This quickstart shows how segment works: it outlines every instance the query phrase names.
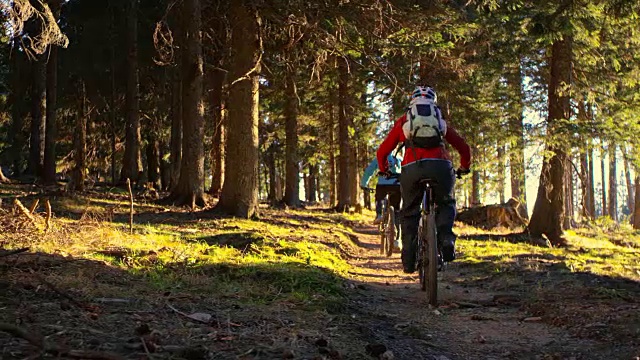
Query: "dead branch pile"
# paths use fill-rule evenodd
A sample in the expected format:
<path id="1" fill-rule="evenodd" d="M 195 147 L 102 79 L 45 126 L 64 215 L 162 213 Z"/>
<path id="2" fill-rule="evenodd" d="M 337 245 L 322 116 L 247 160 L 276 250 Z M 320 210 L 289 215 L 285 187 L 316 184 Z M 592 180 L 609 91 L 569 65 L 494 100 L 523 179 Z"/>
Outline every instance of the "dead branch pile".
<path id="1" fill-rule="evenodd" d="M 528 222 L 526 219 L 526 211 L 521 203 L 516 198 L 512 198 L 504 204 L 495 204 L 478 207 L 469 208 L 462 211 L 457 215 L 457 220 L 465 224 L 486 229 L 503 228 L 513 229 L 527 226 Z"/>
<path id="2" fill-rule="evenodd" d="M 35 20 L 40 31 L 36 34 L 30 34 L 24 38 L 29 44 L 23 44 L 24 50 L 30 50 L 37 54 L 43 54 L 49 45 L 55 45 L 67 48 L 69 40 L 61 31 L 49 6 L 41 1 L 37 0 L 32 2 L 28 0 L 15 0 L 11 2 L 0 2 L 0 11 L 8 15 L 11 26 L 9 28 L 13 31 L 10 35 L 13 39 L 23 35 L 24 25 L 29 19 Z"/>

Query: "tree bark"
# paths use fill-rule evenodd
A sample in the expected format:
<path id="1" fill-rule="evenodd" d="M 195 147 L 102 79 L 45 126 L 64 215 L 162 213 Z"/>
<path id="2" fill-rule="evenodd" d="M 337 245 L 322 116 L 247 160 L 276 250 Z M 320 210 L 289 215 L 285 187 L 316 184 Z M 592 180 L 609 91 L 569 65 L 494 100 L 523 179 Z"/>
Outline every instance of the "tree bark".
<path id="1" fill-rule="evenodd" d="M 588 157 L 587 162 L 588 160 L 588 207 L 590 216 L 593 220 L 596 216 L 595 195 L 594 165 L 593 159 L 594 155 L 593 147 L 589 143 Z"/>
<path id="2" fill-rule="evenodd" d="M 331 100 L 328 105 L 328 118 L 329 122 L 328 127 L 329 149 L 329 206 L 332 207 L 336 205 L 337 194 L 336 193 L 337 186 L 336 171 L 335 144 L 335 121 L 334 116 L 333 95 Z"/>
<path id="3" fill-rule="evenodd" d="M 26 98 L 27 88 L 26 83 L 23 78 L 28 71 L 27 67 L 28 65 L 22 51 L 13 51 L 11 55 L 11 94 L 10 92 L 11 113 L 12 121 L 9 136 L 11 160 L 11 164 L 14 176 L 18 176 L 22 173 L 23 167 L 23 149 L 25 141 L 23 130 L 25 119 L 25 112 L 24 99 Z M 14 49 L 18 48 L 18 39 L 14 44 Z"/>
<path id="4" fill-rule="evenodd" d="M 309 173 L 308 178 L 309 185 L 308 187 L 309 189 L 307 195 L 307 201 L 311 204 L 315 204 L 317 201 L 317 193 L 318 189 L 317 186 L 318 168 L 318 164 L 309 164 L 308 169 Z"/>
<path id="5" fill-rule="evenodd" d="M 80 87 L 78 111 L 76 119 L 76 124 L 74 134 L 74 157 L 75 165 L 72 174 L 72 179 L 73 189 L 76 191 L 85 191 L 86 168 L 86 164 L 87 118 L 86 91 L 84 81 L 81 82 Z"/>
<path id="6" fill-rule="evenodd" d="M 47 72 L 46 59 L 45 55 L 39 55 L 33 64 L 32 114 L 28 168 L 27 173 L 41 178 L 43 174 L 43 166 L 45 143 L 46 113 L 46 86 Z"/>
<path id="7" fill-rule="evenodd" d="M 46 73 L 46 123 L 44 147 L 43 172 L 43 181 L 48 184 L 52 184 L 56 182 L 56 155 L 57 121 L 56 115 L 57 111 L 57 83 L 58 51 L 56 45 L 50 45 Z M 61 4 L 60 0 L 51 0 L 47 2 L 57 20 L 59 17 Z"/>
<path id="8" fill-rule="evenodd" d="M 635 201 L 634 196 L 634 186 L 632 177 L 631 172 L 631 165 L 627 155 L 630 151 L 625 150 L 623 154 L 624 166 L 626 187 L 627 193 L 627 206 L 630 216 L 633 217 L 633 209 Z M 630 222 L 633 223 L 633 220 Z"/>
<path id="9" fill-rule="evenodd" d="M 609 146 L 609 197 L 608 212 L 611 218 L 616 222 L 618 222 L 617 199 L 617 161 L 616 151 L 617 147 L 615 143 L 612 141 Z"/>
<path id="10" fill-rule="evenodd" d="M 515 198 L 519 200 L 526 215 L 527 211 L 525 185 L 525 158 L 524 153 L 525 149 L 524 132 L 524 128 L 523 124 L 524 120 L 524 96 L 522 86 L 522 76 L 519 62 L 508 78 L 508 83 L 510 88 L 511 100 L 509 109 L 509 126 L 512 138 L 510 153 L 510 163 L 511 197 Z"/>
<path id="11" fill-rule="evenodd" d="M 636 168 L 635 189 L 635 201 L 633 213 L 634 214 L 633 219 L 633 228 L 636 229 L 640 229 L 640 176 L 640 172 L 639 174 Z"/>
<path id="12" fill-rule="evenodd" d="M 560 142 L 547 145 L 551 153 L 550 157 L 544 156 L 537 198 L 528 228 L 529 233 L 534 237 L 546 236 L 552 245 L 566 245 L 562 224 L 565 209 L 564 198 L 564 182 L 566 158 L 566 149 Z M 554 41 L 551 51 L 549 84 L 548 91 L 548 101 L 547 136 L 560 138 L 563 134 L 558 129 L 558 120 L 568 120 L 571 115 L 570 95 L 566 92 L 566 86 L 571 86 L 572 52 L 572 38 L 565 36 L 564 38 Z"/>
<path id="13" fill-rule="evenodd" d="M 157 190 L 161 190 L 160 175 L 160 152 L 159 143 L 155 135 L 151 134 L 153 135 L 149 137 L 146 149 L 147 169 L 148 174 L 147 179 L 150 184 Z"/>
<path id="14" fill-rule="evenodd" d="M 601 196 L 602 201 L 601 206 L 601 216 L 607 216 L 608 214 L 607 190 L 606 184 L 605 161 L 605 143 L 602 138 L 602 146 L 600 151 L 601 173 L 601 182 L 602 180 L 601 187 L 602 191 Z"/>
<path id="15" fill-rule="evenodd" d="M 348 90 L 349 74 L 346 60 L 340 59 L 338 66 L 339 79 L 338 84 L 338 119 L 339 163 L 337 207 L 337 211 L 346 211 L 353 203 L 353 195 L 351 189 L 350 168 L 352 151 L 349 134 L 350 120 L 348 113 L 348 106 L 349 88 Z"/>
<path id="16" fill-rule="evenodd" d="M 58 51 L 56 46 L 50 46 L 49 60 L 47 64 L 46 103 L 46 124 L 44 148 L 43 181 L 48 184 L 56 183 L 56 148 L 57 126 L 56 111 L 57 113 L 57 55 Z"/>
<path id="17" fill-rule="evenodd" d="M 265 158 L 268 171 L 268 184 L 269 182 L 268 191 L 268 198 L 271 202 L 275 202 L 279 200 L 277 196 L 278 191 L 277 188 L 277 170 L 275 158 L 275 145 L 271 144 L 267 149 L 265 154 Z"/>
<path id="18" fill-rule="evenodd" d="M 589 189 L 591 185 L 589 182 L 589 178 L 588 157 L 587 149 L 580 149 L 580 169 L 581 191 L 581 215 L 583 219 L 590 219 L 592 215 L 589 208 Z"/>
<path id="19" fill-rule="evenodd" d="M 126 115 L 125 146 L 123 161 L 120 177 L 121 184 L 126 184 L 126 179 L 130 179 L 132 183 L 137 181 L 141 168 L 140 144 L 141 140 L 139 109 L 139 89 L 138 66 L 138 48 L 137 39 L 138 35 L 137 26 L 138 18 L 137 14 L 138 10 L 138 0 L 131 0 L 126 2 L 126 22 L 127 36 L 126 41 L 127 45 L 126 78 L 125 111 Z"/>
<path id="20" fill-rule="evenodd" d="M 228 118 L 229 130 L 227 137 L 225 172 L 227 178 L 234 181 L 225 181 L 217 208 L 224 213 L 246 218 L 252 217 L 256 213 L 258 204 L 257 184 L 258 178 L 259 141 L 258 134 L 259 112 L 259 81 L 261 42 L 260 31 L 261 21 L 258 15 L 247 2 L 243 2 L 232 5 L 230 13 L 233 27 L 231 41 L 232 53 L 230 81 L 229 106 Z"/>
<path id="21" fill-rule="evenodd" d="M 204 205 L 204 122 L 203 85 L 203 61 L 201 23 L 201 9 L 200 0 L 185 0 L 182 5 L 183 32 L 182 67 L 182 130 L 183 134 L 182 145 L 182 155 L 180 167 L 180 174 L 178 182 L 171 192 L 169 199 L 178 205 L 187 205 L 193 208 Z"/>
<path id="22" fill-rule="evenodd" d="M 480 172 L 476 170 L 474 170 L 473 169 L 471 178 L 472 182 L 471 202 L 471 206 L 473 207 L 481 205 L 482 202 L 480 196 Z"/>
<path id="23" fill-rule="evenodd" d="M 211 124 L 213 128 L 213 143 L 211 149 L 211 167 L 212 181 L 209 193 L 215 197 L 219 197 L 224 181 L 224 161 L 225 127 L 223 104 L 223 86 L 225 78 L 224 72 L 219 70 L 213 70 L 211 78 L 211 93 L 210 98 Z"/>
<path id="24" fill-rule="evenodd" d="M 285 103 L 285 133 L 286 135 L 285 148 L 286 169 L 285 174 L 285 187 L 284 200 L 285 204 L 291 207 L 300 207 L 299 184 L 300 180 L 299 175 L 300 170 L 299 166 L 298 143 L 298 99 L 295 70 L 289 68 L 285 77 L 285 92 L 286 96 Z"/>
<path id="25" fill-rule="evenodd" d="M 564 187 L 564 197 L 565 211 L 563 223 L 563 230 L 572 229 L 574 220 L 573 191 L 574 189 L 572 160 L 570 156 L 566 156 L 565 170 Z"/>
<path id="26" fill-rule="evenodd" d="M 497 179 L 498 183 L 497 188 L 499 203 L 501 204 L 505 203 L 505 158 L 504 160 L 505 154 L 505 146 L 501 144 L 497 148 L 498 165 L 497 172 Z"/>

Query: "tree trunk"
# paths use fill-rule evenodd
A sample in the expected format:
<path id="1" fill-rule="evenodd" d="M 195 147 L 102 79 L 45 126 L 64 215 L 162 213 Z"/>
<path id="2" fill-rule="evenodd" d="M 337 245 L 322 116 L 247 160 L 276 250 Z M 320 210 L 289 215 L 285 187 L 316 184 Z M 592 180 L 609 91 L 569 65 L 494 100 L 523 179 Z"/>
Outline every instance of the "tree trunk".
<path id="1" fill-rule="evenodd" d="M 308 188 L 309 188 L 307 195 L 307 201 L 311 204 L 315 204 L 317 201 L 317 189 L 318 165 L 316 164 L 310 164 L 308 168 L 309 172 L 308 178 L 309 184 Z"/>
<path id="2" fill-rule="evenodd" d="M 573 173 L 572 160 L 570 156 L 566 156 L 565 170 L 564 187 L 564 197 L 565 211 L 563 223 L 563 230 L 571 229 L 573 226 L 574 217 L 573 200 L 573 184 Z"/>
<path id="3" fill-rule="evenodd" d="M 16 50 L 11 55 L 11 60 L 10 64 L 11 68 L 11 96 L 10 100 L 12 121 L 8 139 L 10 144 L 11 163 L 14 176 L 19 176 L 23 169 L 23 149 L 25 140 L 23 130 L 25 119 L 25 108 L 24 103 L 27 91 L 27 84 L 23 78 L 28 71 L 26 68 L 28 64 L 25 60 L 24 53 Z M 14 49 L 18 48 L 18 41 L 14 42 Z"/>
<path id="4" fill-rule="evenodd" d="M 291 207 L 300 207 L 299 184 L 300 180 L 299 175 L 300 170 L 299 166 L 298 145 L 298 97 L 296 84 L 295 71 L 290 69 L 285 76 L 285 91 L 286 95 L 284 112 L 286 141 L 285 142 L 285 154 L 286 164 L 284 203 Z"/>
<path id="5" fill-rule="evenodd" d="M 161 190 L 160 177 L 160 154 L 159 143 L 155 135 L 153 135 L 148 139 L 148 143 L 146 148 L 147 168 L 148 174 L 147 178 L 149 183 L 151 183 L 156 190 Z"/>
<path id="6" fill-rule="evenodd" d="M 244 1 L 231 7 L 230 15 L 233 25 L 231 43 L 232 53 L 230 79 L 229 107 L 228 118 L 229 130 L 227 135 L 226 148 L 225 176 L 233 181 L 225 181 L 217 208 L 227 214 L 248 218 L 253 216 L 257 210 L 258 202 L 257 185 L 258 177 L 259 141 L 258 134 L 259 112 L 259 80 L 261 44 L 260 31 L 261 21 L 258 14 L 248 2 Z"/>
<path id="7" fill-rule="evenodd" d="M 204 115 L 203 92 L 203 63 L 200 0 L 185 0 L 182 5 L 183 33 L 182 66 L 182 130 L 183 134 L 182 145 L 182 153 L 178 183 L 173 187 L 169 199 L 178 205 L 187 205 L 193 208 L 204 205 Z"/>
<path id="8" fill-rule="evenodd" d="M 600 151 L 601 171 L 601 180 L 602 182 L 601 187 L 602 191 L 601 196 L 602 201 L 601 208 L 601 216 L 608 216 L 607 189 L 606 184 L 605 161 L 605 143 L 602 139 L 602 146 Z"/>
<path id="9" fill-rule="evenodd" d="M 471 207 L 473 207 L 481 205 L 480 192 L 480 172 L 476 170 L 473 170 L 471 179 L 472 181 L 471 203 Z"/>
<path id="10" fill-rule="evenodd" d="M 335 146 L 335 129 L 334 110 L 333 101 L 329 101 L 328 110 L 328 116 L 329 122 L 328 126 L 329 148 L 329 206 L 332 207 L 336 205 L 337 194 L 336 193 L 337 186 L 336 171 Z"/>
<path id="11" fill-rule="evenodd" d="M 337 202 L 337 211 L 346 211 L 353 203 L 353 196 L 351 186 L 351 181 L 350 177 L 351 173 L 349 167 L 351 163 L 351 157 L 352 153 L 349 132 L 350 118 L 348 114 L 348 103 L 349 91 L 348 87 L 349 77 L 348 69 L 346 61 L 341 59 L 338 66 L 339 79 L 338 100 L 338 130 L 339 152 L 339 172 Z"/>
<path id="12" fill-rule="evenodd" d="M 56 45 L 50 45 L 46 73 L 46 123 L 44 147 L 43 174 L 43 179 L 45 183 L 52 184 L 56 182 L 56 152 L 57 120 L 56 116 L 57 108 L 57 79 L 58 51 Z M 61 3 L 60 0 L 50 0 L 48 3 L 55 17 L 59 19 Z"/>
<path id="13" fill-rule="evenodd" d="M 640 173 L 639 173 L 636 168 L 635 187 L 635 202 L 633 212 L 633 228 L 636 229 L 640 229 L 640 177 Z"/>
<path id="14" fill-rule="evenodd" d="M 634 196 L 634 186 L 631 173 L 631 165 L 627 155 L 630 152 L 626 149 L 623 154 L 624 165 L 625 177 L 627 193 L 627 207 L 631 218 L 633 217 L 633 209 L 635 201 Z M 630 222 L 633 223 L 633 218 Z"/>
<path id="15" fill-rule="evenodd" d="M 497 182 L 498 180 L 497 188 L 499 203 L 501 204 L 505 203 L 505 162 L 504 158 L 505 154 L 505 146 L 501 144 L 497 148 L 498 165 L 497 172 Z"/>
<path id="16" fill-rule="evenodd" d="M 76 119 L 76 124 L 74 134 L 74 155 L 75 165 L 72 174 L 72 188 L 76 191 L 85 191 L 86 164 L 87 118 L 86 91 L 84 81 L 81 82 L 80 87 L 78 111 Z"/>
<path id="17" fill-rule="evenodd" d="M 590 219 L 592 215 L 590 211 L 589 204 L 589 188 L 592 186 L 589 182 L 589 171 L 588 156 L 587 149 L 580 149 L 580 169 L 581 191 L 581 215 L 583 220 Z"/>
<path id="18" fill-rule="evenodd" d="M 272 202 L 279 200 L 277 197 L 277 171 L 275 159 L 275 145 L 271 144 L 267 150 L 265 154 L 265 158 L 268 171 L 268 184 L 269 182 L 268 191 L 268 200 Z"/>
<path id="19" fill-rule="evenodd" d="M 33 78 L 32 101 L 32 117 L 28 168 L 27 173 L 40 177 L 43 175 L 43 166 L 45 143 L 46 113 L 46 105 L 47 101 L 46 97 L 47 73 L 46 59 L 45 55 L 39 55 L 33 64 Z"/>
<path id="20" fill-rule="evenodd" d="M 615 143 L 612 141 L 609 146 L 609 197 L 608 212 L 611 218 L 616 222 L 618 222 L 617 199 L 617 163 L 616 151 L 617 147 Z"/>
<path id="21" fill-rule="evenodd" d="M 211 121 L 213 129 L 213 142 L 211 150 L 211 163 L 212 181 L 209 193 L 218 198 L 224 182 L 224 146 L 225 130 L 223 104 L 223 88 L 225 73 L 219 70 L 213 70 L 211 82 L 212 86 L 210 98 L 211 117 Z"/>
<path id="22" fill-rule="evenodd" d="M 120 182 L 124 184 L 128 178 L 133 182 L 137 181 L 141 168 L 140 144 L 141 140 L 139 110 L 139 90 L 137 42 L 138 0 L 131 0 L 126 2 L 126 32 L 127 36 L 126 41 L 127 45 L 126 78 L 125 109 L 126 116 L 125 147 L 123 161 L 120 177 Z"/>
<path id="23" fill-rule="evenodd" d="M 58 51 L 56 46 L 51 46 L 47 66 L 46 99 L 46 124 L 44 148 L 43 179 L 45 183 L 52 184 L 56 182 L 56 148 L 57 126 L 56 111 L 57 113 L 57 55 Z"/>
<path id="24" fill-rule="evenodd" d="M 117 128 L 118 128 L 116 120 L 117 116 L 116 104 L 117 100 L 117 93 L 115 77 L 116 77 L 116 60 L 115 43 L 112 43 L 110 49 L 110 88 L 111 92 L 110 97 L 109 112 L 111 128 L 111 178 L 112 184 L 116 185 L 117 183 L 117 141 Z M 112 11 L 112 22 L 114 18 L 113 11 Z M 114 31 L 113 27 L 110 31 Z M 111 40 L 115 42 L 115 39 Z"/>
<path id="25" fill-rule="evenodd" d="M 544 156 L 537 197 L 528 230 L 533 237 L 541 237 L 544 233 L 552 245 L 562 245 L 566 244 L 562 227 L 562 222 L 565 208 L 564 199 L 564 181 L 566 160 L 565 149 L 562 144 L 547 145 L 551 153 L 550 157 Z M 564 120 L 568 121 L 571 115 L 570 95 L 566 92 L 566 86 L 571 86 L 572 46 L 572 40 L 568 37 L 554 41 L 551 52 L 549 85 L 548 90 L 548 103 L 547 136 L 560 137 L 564 135 L 558 132 L 556 122 Z"/>
<path id="26" fill-rule="evenodd" d="M 595 195 L 594 167 L 593 159 L 594 155 L 593 147 L 589 143 L 588 157 L 587 162 L 588 160 L 588 207 L 590 216 L 593 220 L 596 216 Z"/>
<path id="27" fill-rule="evenodd" d="M 522 76 L 519 62 L 508 78 L 508 83 L 510 88 L 511 100 L 509 109 L 509 126 L 512 138 L 510 154 L 511 197 L 518 199 L 526 213 L 527 206 L 526 203 L 525 180 L 525 158 L 524 154 L 525 150 L 524 131 L 524 105 L 523 101 L 524 97 L 522 86 Z"/>

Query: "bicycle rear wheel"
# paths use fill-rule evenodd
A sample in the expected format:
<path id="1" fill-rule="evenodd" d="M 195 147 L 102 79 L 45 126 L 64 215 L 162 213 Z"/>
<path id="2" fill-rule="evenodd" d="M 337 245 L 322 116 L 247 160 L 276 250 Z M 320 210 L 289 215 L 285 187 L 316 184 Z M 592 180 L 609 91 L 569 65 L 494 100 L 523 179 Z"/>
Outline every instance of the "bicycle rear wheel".
<path id="1" fill-rule="evenodd" d="M 388 213 L 385 211 L 383 211 L 382 218 L 382 220 L 379 225 L 380 245 L 380 255 L 385 254 L 385 247 L 387 232 L 386 225 L 388 221 Z"/>
<path id="2" fill-rule="evenodd" d="M 426 238 L 426 225 L 425 216 L 422 216 L 420 220 L 417 243 L 418 248 L 417 251 L 417 260 L 419 276 L 420 284 L 422 291 L 426 291 L 427 287 L 427 263 Z"/>
<path id="3" fill-rule="evenodd" d="M 430 304 L 436 307 L 437 303 L 438 283 L 437 285 L 438 265 L 438 250 L 435 215 L 433 211 L 428 216 L 426 229 L 427 231 L 425 240 L 426 240 L 427 263 L 425 269 L 427 280 L 429 303 Z"/>
<path id="4" fill-rule="evenodd" d="M 389 257 L 392 255 L 393 249 L 393 244 L 395 240 L 396 235 L 395 220 L 395 213 L 394 209 L 391 205 L 388 209 L 388 215 L 386 223 L 385 235 L 386 235 L 385 239 L 384 248 L 386 256 Z"/>

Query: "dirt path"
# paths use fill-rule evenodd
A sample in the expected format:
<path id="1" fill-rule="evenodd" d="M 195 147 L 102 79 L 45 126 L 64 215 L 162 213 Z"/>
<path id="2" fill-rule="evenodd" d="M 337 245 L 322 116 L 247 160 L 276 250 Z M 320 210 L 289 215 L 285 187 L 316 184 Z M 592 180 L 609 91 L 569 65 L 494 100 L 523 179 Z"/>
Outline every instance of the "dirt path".
<path id="1" fill-rule="evenodd" d="M 349 310 L 354 321 L 353 328 L 361 333 L 364 340 L 371 344 L 383 345 L 398 359 L 589 359 L 616 358 L 615 353 L 609 354 L 605 346 L 592 341 L 573 338 L 560 328 L 544 324 L 522 309 L 521 300 L 526 294 L 509 293 L 509 289 L 499 292 L 484 290 L 482 281 L 469 285 L 459 280 L 485 276 L 457 263 L 450 264 L 441 276 L 440 287 L 440 307 L 430 309 L 424 292 L 420 291 L 417 276 L 404 274 L 401 269 L 400 254 L 394 254 L 390 259 L 380 255 L 375 227 L 357 228 L 359 253 L 352 262 L 359 270 L 353 273 L 352 296 Z"/>

